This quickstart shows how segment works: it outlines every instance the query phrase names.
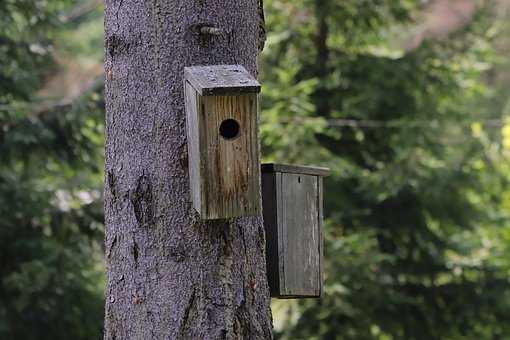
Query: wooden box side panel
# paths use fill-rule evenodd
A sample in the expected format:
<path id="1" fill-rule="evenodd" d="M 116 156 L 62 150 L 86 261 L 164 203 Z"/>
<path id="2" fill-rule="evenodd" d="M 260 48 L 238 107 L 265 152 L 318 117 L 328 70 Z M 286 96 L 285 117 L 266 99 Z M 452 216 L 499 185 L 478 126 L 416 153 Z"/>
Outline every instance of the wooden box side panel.
<path id="1" fill-rule="evenodd" d="M 321 297 L 324 291 L 324 231 L 324 227 L 323 222 L 324 218 L 323 213 L 323 189 L 323 177 L 318 175 L 317 179 L 318 187 L 318 195 L 317 199 L 318 205 L 318 222 L 319 244 L 319 291 L 317 297 Z"/>
<path id="2" fill-rule="evenodd" d="M 200 113 L 200 121 L 201 158 L 204 163 L 202 170 L 204 199 L 202 217 L 209 219 L 227 218 L 243 216 L 259 215 L 261 211 L 259 147 L 258 134 L 258 101 L 256 93 L 247 95 L 202 97 L 204 105 Z M 234 119 L 240 124 L 239 136 L 232 139 L 224 139 L 219 132 L 221 123 L 227 119 Z"/>
<path id="3" fill-rule="evenodd" d="M 266 265 L 268 282 L 271 296 L 276 297 L 280 295 L 280 285 L 279 281 L 280 277 L 279 272 L 279 262 L 280 256 L 278 246 L 278 224 L 277 215 L 278 211 L 277 206 L 277 178 L 281 181 L 281 174 L 273 173 L 264 173 L 262 176 L 262 191 L 263 215 L 266 239 Z"/>
<path id="4" fill-rule="evenodd" d="M 201 165 L 199 132 L 200 126 L 199 118 L 199 113 L 201 106 L 201 97 L 186 80 L 184 88 L 185 92 L 186 122 L 187 133 L 188 159 L 188 167 L 190 183 L 190 191 L 193 207 L 200 213 L 202 209 L 203 198 L 201 196 L 201 177 L 200 172 Z"/>
<path id="5" fill-rule="evenodd" d="M 318 297 L 321 293 L 320 257 L 321 239 L 319 224 L 319 212 L 318 201 L 319 189 L 317 176 L 294 174 L 281 174 L 281 185 L 278 215 L 279 235 L 279 251 L 281 255 L 280 282 L 280 290 L 282 297 Z"/>

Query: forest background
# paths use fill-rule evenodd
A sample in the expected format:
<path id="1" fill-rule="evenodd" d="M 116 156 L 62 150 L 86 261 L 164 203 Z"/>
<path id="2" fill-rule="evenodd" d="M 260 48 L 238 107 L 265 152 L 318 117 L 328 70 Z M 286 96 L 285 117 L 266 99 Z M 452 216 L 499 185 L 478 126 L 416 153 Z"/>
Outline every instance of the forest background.
<path id="1" fill-rule="evenodd" d="M 263 87 L 261 119 L 262 155 L 265 161 L 328 166 L 333 174 L 325 180 L 326 236 L 325 296 L 319 300 L 273 301 L 275 336 L 282 339 L 510 339 L 510 101 L 510 62 L 510 0 L 434 0 L 265 0 L 268 41 L 259 62 Z M 102 207 L 104 119 L 103 84 L 103 31 L 102 2 L 95 0 L 2 0 L 0 10 L 0 339 L 98 339 L 102 333 L 104 284 Z"/>

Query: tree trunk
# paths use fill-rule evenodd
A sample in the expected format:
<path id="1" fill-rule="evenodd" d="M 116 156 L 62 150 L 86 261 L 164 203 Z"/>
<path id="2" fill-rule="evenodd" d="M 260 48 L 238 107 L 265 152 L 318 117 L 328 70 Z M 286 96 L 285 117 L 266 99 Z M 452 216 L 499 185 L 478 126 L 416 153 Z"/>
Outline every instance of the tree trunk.
<path id="1" fill-rule="evenodd" d="M 200 222 L 190 202 L 182 72 L 185 66 L 213 64 L 240 64 L 256 76 L 256 58 L 261 35 L 259 0 L 185 0 L 167 1 L 105 0 L 106 58 L 106 145 L 105 190 L 106 257 L 108 280 L 106 291 L 105 339 L 271 339 L 271 324 L 270 301 L 265 272 L 264 231 L 261 217 L 248 217 L 226 221 Z M 202 29 L 204 25 L 220 29 Z"/>

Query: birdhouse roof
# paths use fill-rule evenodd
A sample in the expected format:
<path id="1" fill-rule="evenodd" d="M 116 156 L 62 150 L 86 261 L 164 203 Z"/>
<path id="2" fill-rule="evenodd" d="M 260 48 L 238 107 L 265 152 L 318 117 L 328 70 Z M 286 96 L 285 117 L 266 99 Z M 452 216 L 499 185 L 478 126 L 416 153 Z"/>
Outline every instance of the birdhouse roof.
<path id="1" fill-rule="evenodd" d="M 330 171 L 328 168 L 312 166 L 291 165 L 285 164 L 279 164 L 270 163 L 266 164 L 262 164 L 261 169 L 263 173 L 271 173 L 275 172 L 308 175 L 322 176 L 324 177 L 329 175 Z"/>
<path id="2" fill-rule="evenodd" d="M 184 77 L 199 94 L 203 96 L 230 95 L 235 95 L 251 93 L 259 93 L 261 88 L 260 84 L 257 81 L 242 65 L 211 65 L 209 66 L 198 66 L 186 67 L 184 71 Z"/>

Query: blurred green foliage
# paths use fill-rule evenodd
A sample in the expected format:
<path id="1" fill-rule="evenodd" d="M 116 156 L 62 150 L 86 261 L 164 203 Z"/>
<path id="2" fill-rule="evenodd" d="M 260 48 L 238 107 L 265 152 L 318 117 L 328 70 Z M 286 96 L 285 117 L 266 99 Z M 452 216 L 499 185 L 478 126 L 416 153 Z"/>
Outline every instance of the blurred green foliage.
<path id="1" fill-rule="evenodd" d="M 57 62 L 57 44 L 62 35 L 68 36 L 83 23 L 66 23 L 62 16 L 76 4 L 65 1 L 8 1 L 0 1 L 0 122 L 0 339 L 100 339 L 103 312 L 102 225 L 101 179 L 102 163 L 102 130 L 103 110 L 101 82 L 95 83 L 74 100 L 44 97 L 40 92 L 61 70 Z"/>
<path id="2" fill-rule="evenodd" d="M 282 339 L 503 339 L 510 337 L 509 259 L 510 233 L 508 214 L 510 207 L 509 175 L 510 113 L 508 62 L 503 58 L 510 50 L 508 17 L 491 7 L 491 0 L 479 9 L 468 25 L 442 39 L 431 37 L 411 47 L 408 43 L 417 33 L 424 2 L 416 0 L 265 0 L 268 40 L 261 60 L 263 103 L 261 126 L 263 157 L 268 161 L 330 166 L 333 175 L 325 181 L 326 227 L 326 273 L 325 296 L 319 300 L 275 301 L 273 305 L 276 336 Z M 0 339 L 99 339 L 103 316 L 102 213 L 103 111 L 102 78 L 93 75 L 102 58 L 102 12 L 96 0 L 52 0 L 20 1 L 0 1 L 0 253 Z M 86 84 L 71 94 L 65 75 L 75 84 Z"/>
<path id="3" fill-rule="evenodd" d="M 325 181 L 326 227 L 326 282 L 324 299 L 292 302 L 280 301 L 273 303 L 278 337 L 284 339 L 503 339 L 509 337 L 509 263 L 505 256 L 508 251 L 508 213 L 501 199 L 507 193 L 508 165 L 499 129 L 504 123 L 504 99 L 509 88 L 489 82 L 489 74 L 501 72 L 507 65 L 499 63 L 495 47 L 497 39 L 503 36 L 502 21 L 489 3 L 480 8 L 467 26 L 453 33 L 446 39 L 426 39 L 416 47 L 405 48 L 405 40 L 412 36 L 423 5 L 422 1 L 341 1 L 333 0 L 297 1 L 267 0 L 267 17 L 270 35 L 262 63 L 264 91 L 262 121 L 263 153 L 265 160 L 329 165 L 334 174 Z"/>

